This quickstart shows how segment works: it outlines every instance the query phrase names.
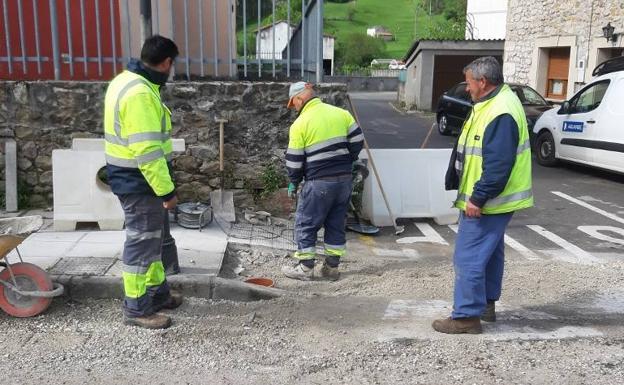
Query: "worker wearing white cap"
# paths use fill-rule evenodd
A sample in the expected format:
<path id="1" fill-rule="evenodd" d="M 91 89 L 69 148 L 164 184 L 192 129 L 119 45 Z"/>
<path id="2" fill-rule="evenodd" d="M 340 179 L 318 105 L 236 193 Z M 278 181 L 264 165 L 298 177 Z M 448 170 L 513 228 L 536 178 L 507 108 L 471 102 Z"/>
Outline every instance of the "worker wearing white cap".
<path id="1" fill-rule="evenodd" d="M 324 228 L 324 237 L 325 259 L 317 275 L 332 280 L 338 279 L 339 275 L 338 266 L 346 251 L 345 224 L 347 209 L 350 200 L 352 187 L 351 175 L 353 162 L 358 159 L 359 153 L 363 146 L 364 137 L 361 129 L 348 111 L 322 102 L 316 95 L 311 83 L 297 82 L 290 86 L 288 106 L 297 110 L 300 114 L 290 128 L 288 149 L 286 155 L 286 164 L 290 182 L 288 190 L 289 196 L 294 197 L 301 182 L 305 181 L 300 192 L 295 221 L 295 237 L 298 249 L 294 256 L 297 261 L 294 265 L 282 267 L 282 271 L 289 279 L 310 280 L 314 278 L 317 234 L 320 228 Z"/>

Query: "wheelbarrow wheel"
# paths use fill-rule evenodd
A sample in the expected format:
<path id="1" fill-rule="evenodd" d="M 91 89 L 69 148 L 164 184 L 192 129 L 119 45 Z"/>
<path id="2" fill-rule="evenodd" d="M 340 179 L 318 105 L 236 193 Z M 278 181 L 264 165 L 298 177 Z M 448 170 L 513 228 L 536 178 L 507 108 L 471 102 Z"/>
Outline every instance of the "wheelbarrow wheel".
<path id="1" fill-rule="evenodd" d="M 40 314 L 46 310 L 52 302 L 52 298 L 34 297 L 21 295 L 8 288 L 0 284 L 0 308 L 10 315 L 16 317 L 30 317 Z M 53 284 L 51 279 L 47 272 L 34 264 L 22 262 L 20 263 L 11 264 L 11 269 L 15 278 L 18 288 L 23 291 L 49 291 L 53 290 Z M 0 274 L 0 279 L 6 282 L 13 283 L 9 270 L 6 267 Z"/>

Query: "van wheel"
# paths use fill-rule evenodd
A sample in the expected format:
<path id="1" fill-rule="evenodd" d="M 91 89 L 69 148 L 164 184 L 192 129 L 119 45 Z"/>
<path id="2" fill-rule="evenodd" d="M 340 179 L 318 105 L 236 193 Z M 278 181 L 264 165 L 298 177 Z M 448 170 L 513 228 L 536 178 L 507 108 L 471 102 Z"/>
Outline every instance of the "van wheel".
<path id="1" fill-rule="evenodd" d="M 545 131 L 539 135 L 536 142 L 536 154 L 538 163 L 543 166 L 550 167 L 557 165 L 557 160 L 555 157 L 555 144 L 554 139 L 551 133 L 547 131 Z"/>
<path id="2" fill-rule="evenodd" d="M 450 128 L 448 124 L 448 119 L 446 115 L 445 114 L 441 114 L 438 119 L 437 125 L 438 131 L 440 135 L 447 136 L 451 134 L 451 132 Z"/>

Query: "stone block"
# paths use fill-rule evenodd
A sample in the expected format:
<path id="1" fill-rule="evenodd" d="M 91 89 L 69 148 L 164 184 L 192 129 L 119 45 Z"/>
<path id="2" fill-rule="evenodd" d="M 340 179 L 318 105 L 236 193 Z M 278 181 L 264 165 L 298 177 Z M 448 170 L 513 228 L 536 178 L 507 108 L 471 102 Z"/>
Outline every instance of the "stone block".
<path id="1" fill-rule="evenodd" d="M 98 172 L 106 163 L 103 151 L 54 150 L 52 154 L 53 175 L 54 211 L 54 225 L 56 230 L 72 230 L 78 222 L 100 222 L 100 229 L 121 230 L 123 223 L 123 211 L 117 198 L 111 191 L 109 186 L 101 182 L 96 176 Z"/>

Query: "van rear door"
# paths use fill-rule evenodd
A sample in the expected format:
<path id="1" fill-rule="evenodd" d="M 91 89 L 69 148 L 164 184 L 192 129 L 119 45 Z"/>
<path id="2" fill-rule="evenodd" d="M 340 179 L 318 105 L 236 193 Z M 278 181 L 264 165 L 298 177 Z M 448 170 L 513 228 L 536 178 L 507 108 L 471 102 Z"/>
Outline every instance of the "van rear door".
<path id="1" fill-rule="evenodd" d="M 604 108 L 596 116 L 596 128 L 595 135 L 592 139 L 596 147 L 594 151 L 594 161 L 598 166 L 619 172 L 624 172 L 624 72 L 614 77 L 608 91 L 603 101 Z"/>

